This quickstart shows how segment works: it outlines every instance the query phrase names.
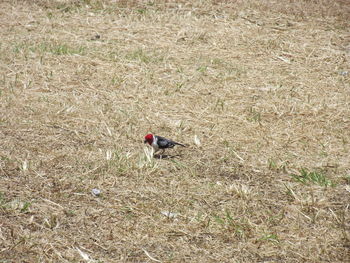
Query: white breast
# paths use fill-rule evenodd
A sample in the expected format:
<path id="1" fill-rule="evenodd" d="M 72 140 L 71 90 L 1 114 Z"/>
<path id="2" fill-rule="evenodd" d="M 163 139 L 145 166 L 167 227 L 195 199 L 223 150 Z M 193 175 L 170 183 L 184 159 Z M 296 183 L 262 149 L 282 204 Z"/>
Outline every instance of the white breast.
<path id="1" fill-rule="evenodd" d="M 157 143 L 157 138 L 153 136 L 153 141 L 151 145 L 153 148 L 156 153 L 159 149 L 159 147 Z"/>

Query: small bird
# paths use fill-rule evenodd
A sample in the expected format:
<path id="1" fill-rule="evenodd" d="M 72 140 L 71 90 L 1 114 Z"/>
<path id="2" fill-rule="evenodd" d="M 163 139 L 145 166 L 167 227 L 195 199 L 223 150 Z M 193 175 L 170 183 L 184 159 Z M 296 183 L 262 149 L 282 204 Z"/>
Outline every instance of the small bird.
<path id="1" fill-rule="evenodd" d="M 185 145 L 163 137 L 154 135 L 152 134 L 147 134 L 145 137 L 144 143 L 148 143 L 149 145 L 153 147 L 155 153 L 156 152 L 162 149 L 162 154 L 164 153 L 165 149 L 169 148 L 173 148 L 175 145 L 179 145 L 183 147 L 187 147 Z"/>

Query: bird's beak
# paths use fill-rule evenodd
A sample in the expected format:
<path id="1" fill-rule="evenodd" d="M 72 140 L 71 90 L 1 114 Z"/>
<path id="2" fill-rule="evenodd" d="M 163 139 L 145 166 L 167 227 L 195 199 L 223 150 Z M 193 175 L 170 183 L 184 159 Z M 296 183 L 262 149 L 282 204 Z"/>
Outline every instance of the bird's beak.
<path id="1" fill-rule="evenodd" d="M 147 143 L 146 139 L 145 141 L 144 139 L 144 143 Z"/>

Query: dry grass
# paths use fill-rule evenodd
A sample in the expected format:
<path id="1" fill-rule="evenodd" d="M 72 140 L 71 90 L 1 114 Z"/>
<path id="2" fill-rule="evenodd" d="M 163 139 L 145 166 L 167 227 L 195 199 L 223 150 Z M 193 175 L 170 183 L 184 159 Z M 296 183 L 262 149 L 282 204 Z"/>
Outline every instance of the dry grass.
<path id="1" fill-rule="evenodd" d="M 0 46 L 0 262 L 348 262 L 350 241 L 350 117 L 349 52 L 350 4 L 347 0 L 284 1 L 199 1 L 96 1 L 30 0 L 24 1 L 0 1 L 0 27 L 2 39 Z M 150 158 L 142 143 L 143 135 L 152 132 L 192 145 L 188 148 L 174 151 L 182 156 L 173 159 L 161 160 Z M 90 194 L 94 187 L 103 192 L 97 197 Z"/>

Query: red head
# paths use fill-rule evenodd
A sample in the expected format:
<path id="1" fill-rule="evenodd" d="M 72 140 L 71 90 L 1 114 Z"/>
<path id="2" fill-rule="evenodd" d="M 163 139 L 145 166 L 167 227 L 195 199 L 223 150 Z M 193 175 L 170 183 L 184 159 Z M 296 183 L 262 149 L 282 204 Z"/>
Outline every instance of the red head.
<path id="1" fill-rule="evenodd" d="M 153 134 L 147 134 L 145 137 L 144 143 L 149 143 L 147 144 L 151 145 L 154 139 L 153 138 Z"/>

